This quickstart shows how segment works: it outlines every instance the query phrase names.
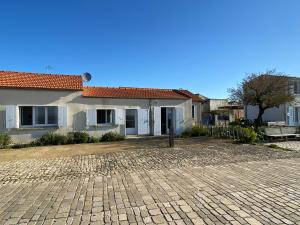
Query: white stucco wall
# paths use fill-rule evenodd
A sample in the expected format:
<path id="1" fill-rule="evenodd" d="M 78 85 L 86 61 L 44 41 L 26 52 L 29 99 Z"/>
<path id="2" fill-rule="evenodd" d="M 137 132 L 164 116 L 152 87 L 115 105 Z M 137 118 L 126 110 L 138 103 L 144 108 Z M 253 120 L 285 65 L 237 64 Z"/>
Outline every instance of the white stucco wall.
<path id="1" fill-rule="evenodd" d="M 192 102 L 191 100 L 169 100 L 155 99 L 151 100 L 147 99 L 121 99 L 99 98 L 90 98 L 82 97 L 82 92 L 80 91 L 75 92 L 71 91 L 36 90 L 14 89 L 0 89 L 0 132 L 9 132 L 5 127 L 5 105 L 15 105 L 22 106 L 26 105 L 33 106 L 67 106 L 68 110 L 68 126 L 66 130 L 55 128 L 28 128 L 14 129 L 9 131 L 15 142 L 27 142 L 44 134 L 50 131 L 65 133 L 71 131 L 88 131 L 91 135 L 100 136 L 105 133 L 111 131 L 116 131 L 122 134 L 125 134 L 125 125 L 106 125 L 88 128 L 86 126 L 86 113 L 87 109 L 113 109 L 117 108 L 126 109 L 134 109 L 149 108 L 149 106 L 168 107 L 180 107 L 184 108 L 184 130 L 192 126 L 191 110 Z"/>
<path id="2" fill-rule="evenodd" d="M 278 108 L 276 107 L 268 109 L 265 111 L 262 117 L 263 121 L 269 122 L 280 121 L 286 121 L 286 106 L 284 105 L 282 105 Z M 245 110 L 246 118 L 253 121 L 257 118 L 258 112 L 258 106 L 253 106 L 249 105 L 245 107 Z"/>

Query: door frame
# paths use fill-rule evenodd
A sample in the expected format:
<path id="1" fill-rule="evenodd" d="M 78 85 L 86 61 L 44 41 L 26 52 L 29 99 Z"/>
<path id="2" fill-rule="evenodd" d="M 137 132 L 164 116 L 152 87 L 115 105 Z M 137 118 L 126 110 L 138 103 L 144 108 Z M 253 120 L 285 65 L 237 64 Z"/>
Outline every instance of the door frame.
<path id="1" fill-rule="evenodd" d="M 173 130 L 175 131 L 175 107 L 161 107 L 161 109 L 164 108 L 166 109 L 166 116 L 165 114 L 166 122 L 166 131 L 167 132 L 163 133 L 162 125 L 163 127 L 162 118 L 161 121 L 161 134 L 164 135 L 168 135 L 170 133 L 169 122 L 168 118 L 169 114 L 168 114 L 171 110 L 171 122 L 173 126 Z M 161 112 L 161 119 L 162 117 L 162 110 Z"/>
<path id="2" fill-rule="evenodd" d="M 138 133 L 138 122 L 137 109 L 125 109 L 125 134 L 128 135 L 137 135 Z M 127 114 L 127 110 L 131 110 L 134 111 L 135 125 L 135 127 L 133 128 L 128 128 L 126 127 L 127 117 L 126 119 Z"/>

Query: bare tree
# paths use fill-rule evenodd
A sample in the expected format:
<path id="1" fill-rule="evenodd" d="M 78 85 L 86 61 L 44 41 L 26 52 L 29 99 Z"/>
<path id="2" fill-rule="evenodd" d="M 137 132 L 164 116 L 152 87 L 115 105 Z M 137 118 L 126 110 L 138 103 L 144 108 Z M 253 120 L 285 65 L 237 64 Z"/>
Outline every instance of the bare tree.
<path id="1" fill-rule="evenodd" d="M 293 101 L 294 97 L 289 88 L 288 77 L 281 73 L 277 73 L 276 70 L 271 70 L 264 73 L 253 73 L 247 76 L 236 88 L 232 88 L 228 90 L 230 97 L 231 101 L 246 105 L 258 106 L 259 112 L 256 121 L 257 126 L 262 123 L 262 116 L 267 108 L 278 107 L 282 104 Z"/>

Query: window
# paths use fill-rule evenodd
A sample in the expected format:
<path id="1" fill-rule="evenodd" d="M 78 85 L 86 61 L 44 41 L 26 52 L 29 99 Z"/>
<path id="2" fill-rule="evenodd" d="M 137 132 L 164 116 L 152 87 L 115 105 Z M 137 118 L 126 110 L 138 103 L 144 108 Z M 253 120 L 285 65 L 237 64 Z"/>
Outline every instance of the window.
<path id="1" fill-rule="evenodd" d="M 48 124 L 58 124 L 58 108 L 56 107 L 50 106 L 52 107 L 47 107 L 48 111 L 47 112 Z"/>
<path id="2" fill-rule="evenodd" d="M 113 111 L 111 110 L 97 110 L 97 124 L 109 124 L 113 123 Z"/>
<path id="3" fill-rule="evenodd" d="M 224 114 L 219 115 L 217 116 L 218 118 L 218 120 L 225 120 L 223 121 L 228 120 L 229 120 L 229 116 Z"/>
<path id="4" fill-rule="evenodd" d="M 126 112 L 126 128 L 135 128 L 136 122 L 135 123 L 136 114 L 136 110 L 132 109 L 127 109 Z"/>
<path id="5" fill-rule="evenodd" d="M 53 126 L 57 125 L 58 121 L 58 108 L 54 106 L 46 106 L 48 107 L 42 106 L 21 106 L 20 109 L 20 116 L 21 126 Z"/>
<path id="6" fill-rule="evenodd" d="M 194 120 L 195 116 L 195 105 L 192 105 L 192 117 Z"/>
<path id="7" fill-rule="evenodd" d="M 45 108 L 46 107 L 35 107 L 35 124 L 39 125 L 44 124 L 45 124 L 46 119 L 45 116 L 46 113 L 44 112 L 46 111 Z"/>
<path id="8" fill-rule="evenodd" d="M 33 112 L 32 107 L 21 107 L 21 111 L 20 109 L 21 115 L 21 125 L 32 125 L 33 119 L 32 120 L 33 116 Z"/>
<path id="9" fill-rule="evenodd" d="M 294 94 L 300 94 L 300 82 L 298 81 L 294 81 Z"/>
<path id="10" fill-rule="evenodd" d="M 299 122 L 299 107 L 295 107 L 294 110 L 294 122 L 297 123 Z"/>

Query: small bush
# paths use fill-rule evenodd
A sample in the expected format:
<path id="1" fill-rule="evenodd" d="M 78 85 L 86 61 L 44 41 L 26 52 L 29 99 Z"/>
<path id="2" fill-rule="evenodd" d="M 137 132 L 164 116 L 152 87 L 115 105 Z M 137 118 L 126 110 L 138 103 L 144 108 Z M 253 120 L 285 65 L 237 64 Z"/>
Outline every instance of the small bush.
<path id="1" fill-rule="evenodd" d="M 88 143 L 90 139 L 90 138 L 89 134 L 82 132 L 71 132 L 67 134 L 67 143 L 69 144 L 73 144 Z"/>
<path id="2" fill-rule="evenodd" d="M 192 130 L 187 130 L 183 132 L 182 131 L 181 137 L 183 138 L 187 138 L 192 136 L 191 131 Z"/>
<path id="3" fill-rule="evenodd" d="M 125 137 L 124 136 L 119 134 L 115 132 L 109 132 L 105 134 L 101 137 L 100 141 L 105 142 L 117 141 L 121 141 L 125 139 Z"/>
<path id="4" fill-rule="evenodd" d="M 192 137 L 205 136 L 207 135 L 207 128 L 205 128 L 201 126 L 193 126 L 191 130 L 191 135 Z"/>
<path id="5" fill-rule="evenodd" d="M 44 135 L 35 142 L 37 146 L 38 145 L 42 145 L 40 146 L 47 145 L 63 145 L 68 143 L 68 137 L 60 134 L 56 134 L 51 132 Z"/>
<path id="6" fill-rule="evenodd" d="M 0 132 L 0 148 L 6 148 L 10 143 L 11 145 L 11 137 L 7 134 L 5 133 L 1 134 Z"/>
<path id="7" fill-rule="evenodd" d="M 256 143 L 259 139 L 259 137 L 257 133 L 255 132 L 254 128 L 250 127 L 248 128 L 243 128 L 243 134 L 240 138 L 240 141 L 244 143 L 248 143 L 252 144 Z"/>
<path id="8" fill-rule="evenodd" d="M 90 136 L 88 140 L 88 143 L 98 143 L 100 140 L 101 139 L 91 136 Z"/>
<path id="9" fill-rule="evenodd" d="M 193 126 L 192 129 L 189 129 L 185 131 L 181 134 L 181 137 L 185 138 L 192 137 L 206 136 L 208 133 L 208 129 L 204 127 L 200 126 Z"/>
<path id="10" fill-rule="evenodd" d="M 22 144 L 15 144 L 11 146 L 12 149 L 16 149 L 25 148 L 33 147 L 37 146 L 37 143 L 35 142 L 30 142 L 32 143 Z"/>

